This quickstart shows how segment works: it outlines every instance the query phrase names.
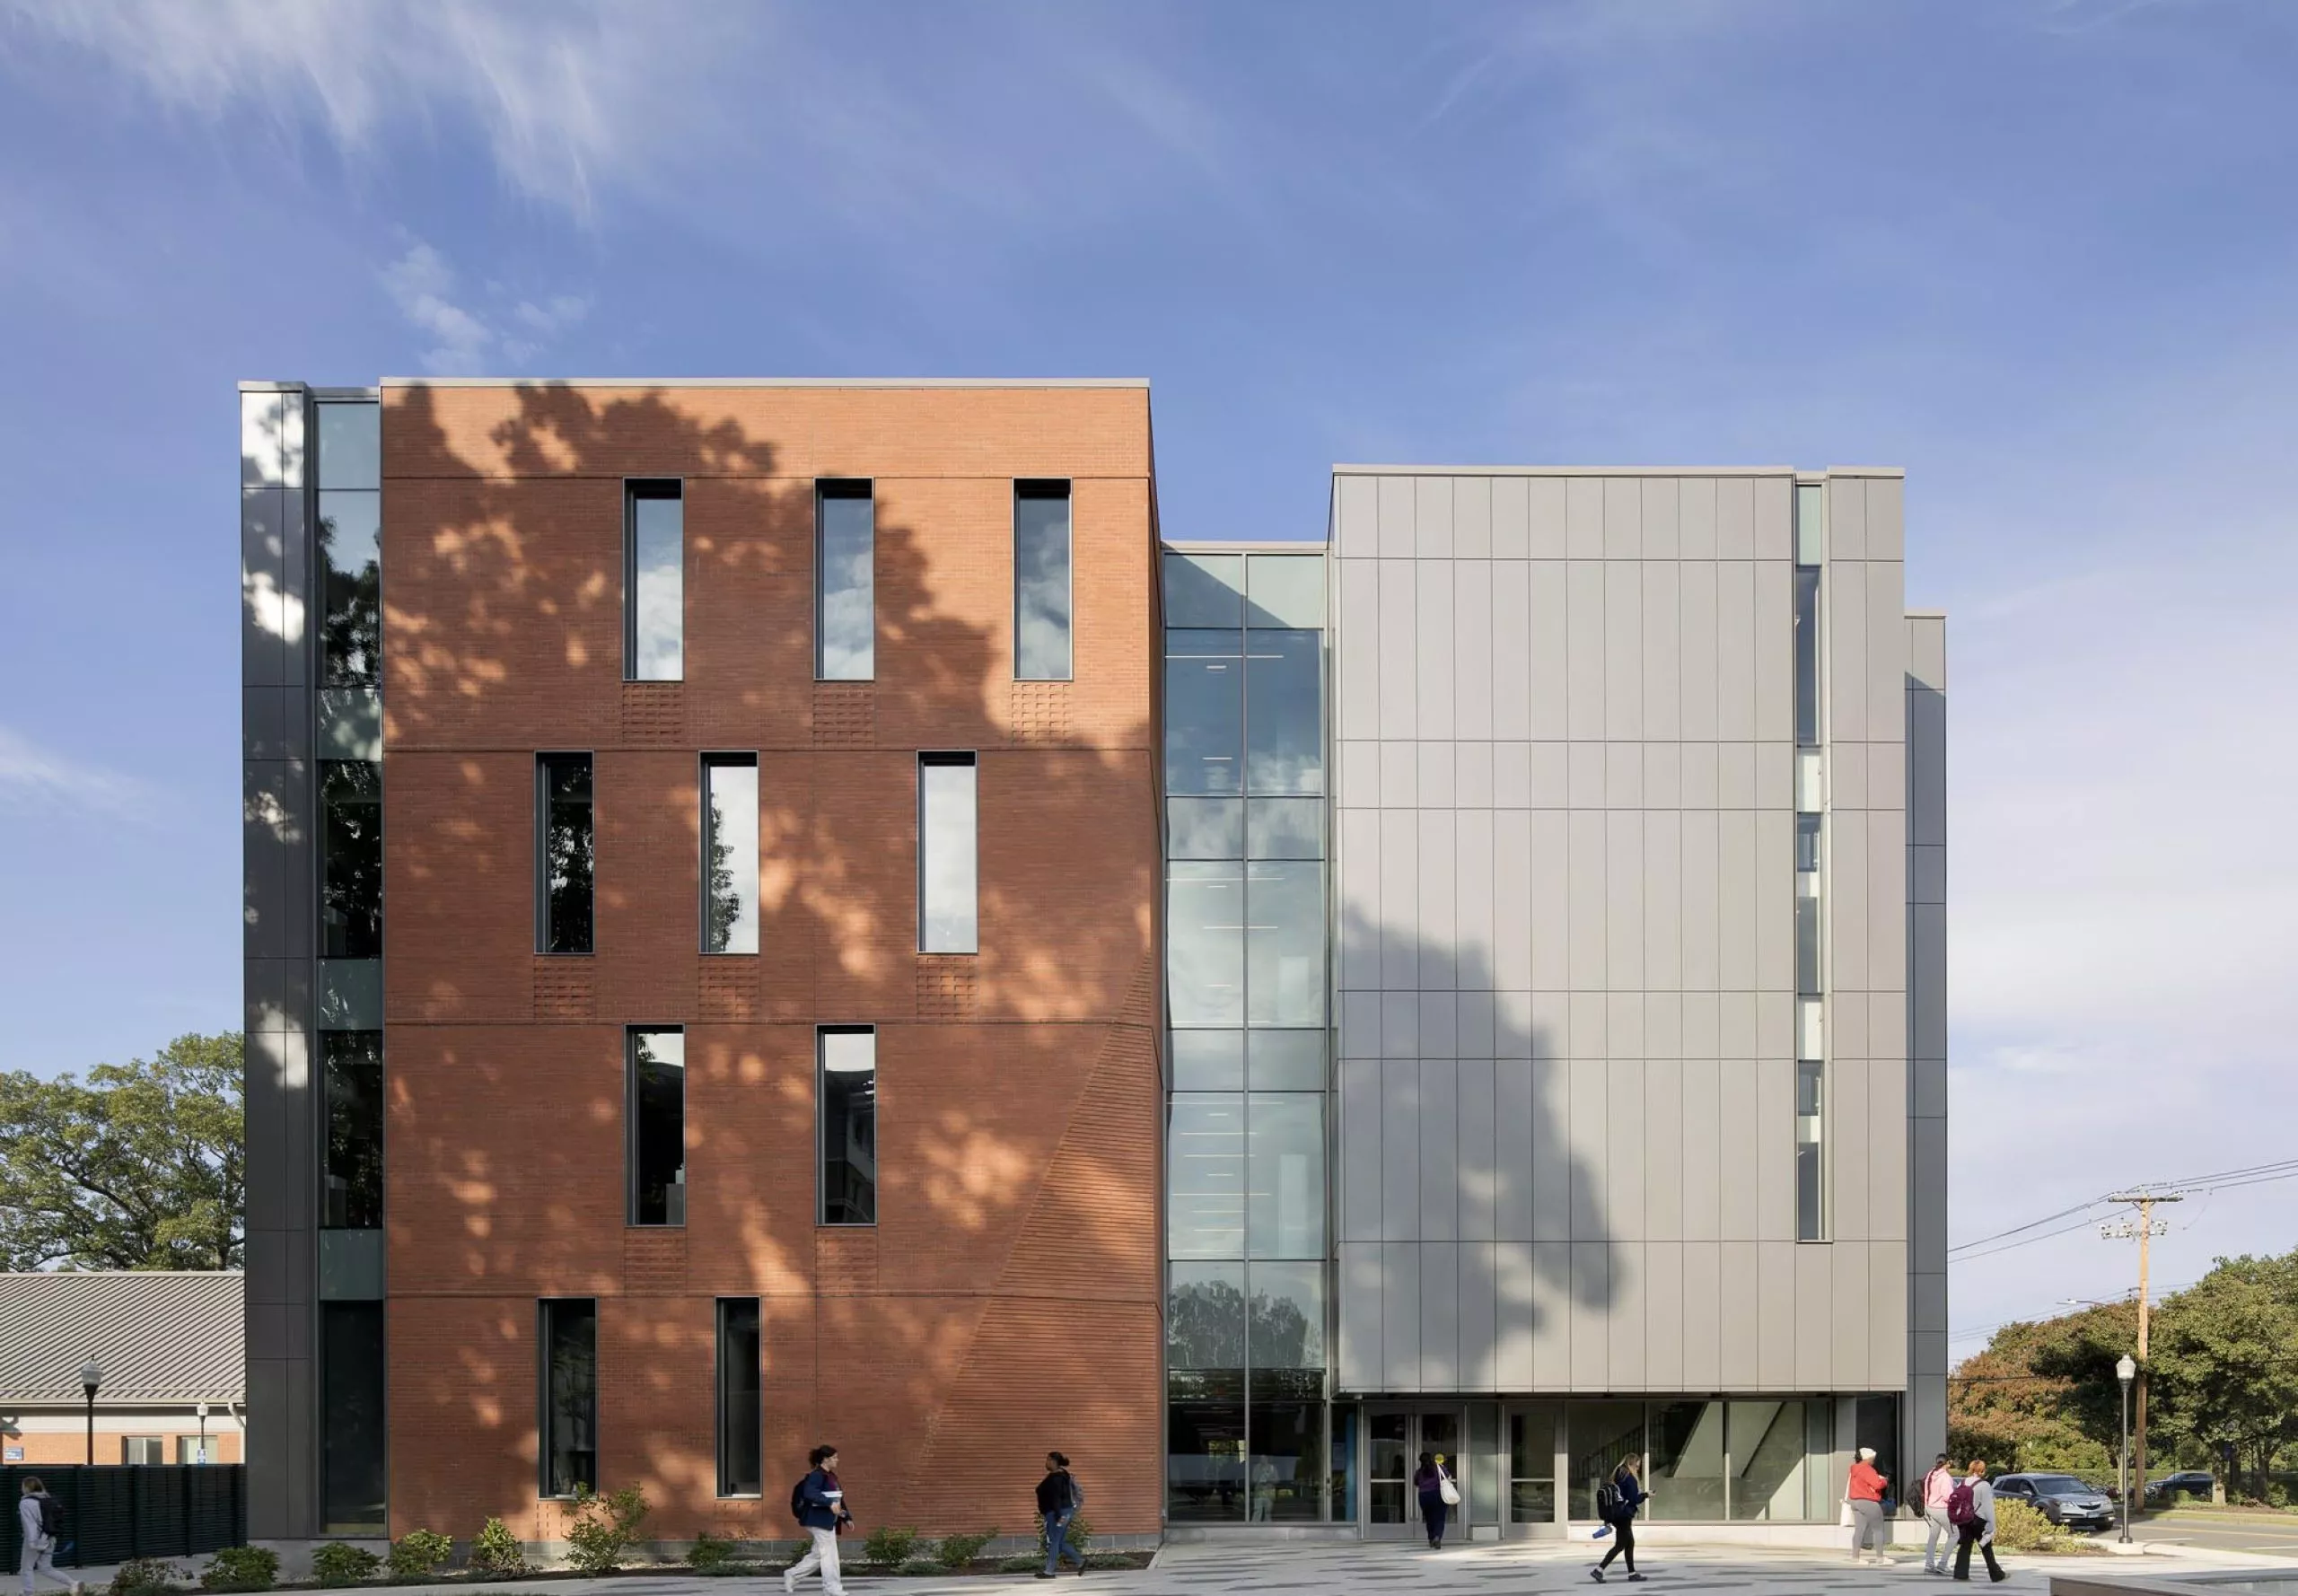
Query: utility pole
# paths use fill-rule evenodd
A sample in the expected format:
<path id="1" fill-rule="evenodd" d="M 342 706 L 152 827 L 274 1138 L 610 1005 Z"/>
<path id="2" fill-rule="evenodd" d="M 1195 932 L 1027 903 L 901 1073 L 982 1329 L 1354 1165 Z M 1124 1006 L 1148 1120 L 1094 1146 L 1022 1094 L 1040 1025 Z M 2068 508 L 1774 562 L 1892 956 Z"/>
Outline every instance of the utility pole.
<path id="1" fill-rule="evenodd" d="M 2181 1193 L 2141 1190 L 2110 1195 L 2106 1201 L 2130 1205 L 2137 1209 L 2137 1220 L 2110 1223 L 2101 1225 L 2101 1236 L 2109 1239 L 2127 1239 L 2135 1235 L 2138 1242 L 2136 1415 L 2133 1477 L 2126 1489 L 2126 1501 L 2134 1494 L 2143 1504 L 2147 1462 L 2147 1407 L 2149 1328 L 2149 1247 L 2152 1237 L 2167 1232 L 2167 1223 L 2153 1219 L 2153 1206 L 2183 1200 Z"/>

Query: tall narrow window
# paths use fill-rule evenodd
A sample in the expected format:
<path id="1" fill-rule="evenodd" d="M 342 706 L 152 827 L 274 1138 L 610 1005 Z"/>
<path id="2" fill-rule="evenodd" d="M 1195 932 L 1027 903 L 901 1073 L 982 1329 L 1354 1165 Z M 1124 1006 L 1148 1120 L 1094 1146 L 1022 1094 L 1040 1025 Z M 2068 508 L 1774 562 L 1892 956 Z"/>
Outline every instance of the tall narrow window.
<path id="1" fill-rule="evenodd" d="M 874 511 L 872 485 L 866 481 L 823 480 L 817 484 L 817 677 L 824 680 L 870 680 L 874 675 L 874 621 L 873 599 Z"/>
<path id="2" fill-rule="evenodd" d="M 717 1494 L 721 1496 L 753 1496 L 762 1493 L 761 1321 L 758 1299 L 721 1299 L 717 1302 L 716 1377 L 717 1413 Z"/>
<path id="3" fill-rule="evenodd" d="M 382 1031 L 346 1030 L 319 1033 L 328 1119 L 325 1150 L 323 1229 L 374 1229 L 382 1224 Z"/>
<path id="4" fill-rule="evenodd" d="M 592 951 L 594 825 L 592 758 L 586 754 L 539 755 L 537 765 L 537 947 L 547 953 L 588 953 Z"/>
<path id="5" fill-rule="evenodd" d="M 1803 748 L 1817 748 L 1820 743 L 1820 709 L 1819 606 L 1820 571 L 1814 567 L 1798 567 L 1794 573 L 1794 611 L 1795 717 L 1797 742 Z"/>
<path id="6" fill-rule="evenodd" d="M 820 1223 L 826 1226 L 876 1223 L 875 1090 L 875 1032 L 869 1027 L 823 1027 L 818 1033 L 818 1099 L 820 1106 Z"/>
<path id="7" fill-rule="evenodd" d="M 969 953 L 978 951 L 977 775 L 975 756 L 969 753 L 925 753 L 919 759 L 919 855 L 920 948 L 922 951 Z"/>
<path id="8" fill-rule="evenodd" d="M 1815 1059 L 1797 1062 L 1795 1167 L 1796 1171 L 1797 1237 L 1799 1241 L 1823 1241 L 1825 1219 L 1823 1194 L 1824 1065 Z"/>
<path id="9" fill-rule="evenodd" d="M 539 1494 L 545 1497 L 570 1497 L 579 1486 L 597 1485 L 596 1387 L 596 1302 L 591 1299 L 544 1299 L 539 1303 Z"/>
<path id="10" fill-rule="evenodd" d="M 626 486 L 625 597 L 626 679 L 633 680 L 678 680 L 682 675 L 683 588 L 682 484 L 675 480 L 629 481 Z"/>
<path id="11" fill-rule="evenodd" d="M 360 760 L 322 760 L 322 954 L 331 958 L 373 959 L 381 956 L 382 919 L 382 769 L 380 763 Z"/>
<path id="12" fill-rule="evenodd" d="M 1068 680 L 1072 674 L 1072 559 L 1071 488 L 1067 481 L 1016 481 L 1015 486 L 1014 528 L 1015 602 L 1015 676 L 1026 680 Z"/>
<path id="13" fill-rule="evenodd" d="M 382 1302 L 329 1302 L 320 1304 L 321 1524 L 327 1534 L 382 1534 L 386 1527 L 385 1329 Z"/>
<path id="14" fill-rule="evenodd" d="M 1822 993 L 1821 951 L 1821 815 L 1799 813 L 1796 818 L 1795 936 L 1798 995 L 1813 998 Z"/>
<path id="15" fill-rule="evenodd" d="M 705 755 L 702 763 L 702 816 L 703 951 L 707 953 L 754 954 L 759 951 L 759 768 L 756 755 Z"/>
<path id="16" fill-rule="evenodd" d="M 324 611 L 320 628 L 322 678 L 328 686 L 376 685 L 380 673 L 380 494 L 371 491 L 343 492 L 323 491 L 320 495 L 319 541 L 322 565 Z"/>
<path id="17" fill-rule="evenodd" d="M 635 1225 L 682 1225 L 686 1221 L 685 1153 L 685 1053 L 682 1030 L 668 1029 L 632 1029 L 628 1034 L 627 1117 L 629 1130 L 627 1162 L 629 1171 L 628 1223 Z"/>

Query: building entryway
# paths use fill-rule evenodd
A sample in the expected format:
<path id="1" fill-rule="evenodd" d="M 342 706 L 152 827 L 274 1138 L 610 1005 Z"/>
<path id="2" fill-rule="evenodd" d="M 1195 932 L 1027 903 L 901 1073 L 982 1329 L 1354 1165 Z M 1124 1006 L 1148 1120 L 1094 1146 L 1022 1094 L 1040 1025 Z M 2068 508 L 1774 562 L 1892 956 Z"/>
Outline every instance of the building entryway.
<path id="1" fill-rule="evenodd" d="M 1460 1459 L 1465 1433 L 1464 1409 L 1457 1405 L 1374 1405 L 1366 1408 L 1365 1534 L 1372 1539 L 1410 1539 L 1424 1534 L 1417 1495 L 1411 1484 L 1422 1451 L 1441 1454 L 1466 1498 L 1466 1477 Z"/>

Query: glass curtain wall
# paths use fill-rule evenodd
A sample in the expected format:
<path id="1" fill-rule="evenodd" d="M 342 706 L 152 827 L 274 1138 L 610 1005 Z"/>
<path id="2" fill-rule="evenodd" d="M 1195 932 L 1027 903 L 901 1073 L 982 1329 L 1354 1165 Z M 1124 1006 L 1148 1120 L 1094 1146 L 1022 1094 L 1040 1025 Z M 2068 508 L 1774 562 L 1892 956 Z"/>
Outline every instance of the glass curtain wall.
<path id="1" fill-rule="evenodd" d="M 1317 1521 L 1336 1514 L 1327 1395 L 1327 1094 L 1329 1044 L 1322 554 L 1172 553 L 1165 557 L 1168 976 L 1173 1091 L 1169 1107 L 1168 1515 L 1173 1521 Z"/>
<path id="2" fill-rule="evenodd" d="M 1795 584 L 1794 634 L 1796 755 L 1795 940 L 1798 998 L 1795 1146 L 1797 1240 L 1815 1242 L 1826 1239 L 1828 1223 L 1824 1158 L 1826 1092 L 1822 1021 L 1824 996 L 1822 890 L 1825 851 L 1821 653 L 1821 581 L 1825 546 L 1825 486 L 1799 482 L 1794 496 Z"/>
<path id="3" fill-rule="evenodd" d="M 1560 1421 L 1568 1469 L 1568 1515 L 1574 1521 L 1595 1519 L 1595 1492 L 1626 1457 L 1640 1451 L 1646 1456 L 1645 1484 L 1653 1494 L 1645 1513 L 1653 1522 L 1820 1521 L 1834 1518 L 1838 1508 L 1828 1489 L 1833 1403 L 1822 1399 L 1693 1399 L 1665 1402 L 1593 1401 L 1526 1404 L 1511 1408 L 1512 1522 L 1546 1522 L 1555 1501 L 1549 1437 Z"/>

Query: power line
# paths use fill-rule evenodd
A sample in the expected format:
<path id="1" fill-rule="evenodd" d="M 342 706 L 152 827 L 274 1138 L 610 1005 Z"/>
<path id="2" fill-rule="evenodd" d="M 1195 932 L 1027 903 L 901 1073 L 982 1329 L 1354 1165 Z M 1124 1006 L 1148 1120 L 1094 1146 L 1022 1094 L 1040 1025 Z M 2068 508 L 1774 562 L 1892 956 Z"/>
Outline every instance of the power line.
<path id="1" fill-rule="evenodd" d="M 2124 1194 L 2104 1196 L 2013 1228 L 1950 1247 L 1950 1260 L 1969 1262 L 2084 1229 L 2090 1214 Z M 2298 1158 L 2208 1172 L 2171 1182 L 2149 1183 L 2134 1190 L 2167 1195 L 2182 1190 L 2211 1193 L 2298 1178 Z M 2029 1233 L 2078 1215 L 2086 1217 L 2039 1234 Z"/>

